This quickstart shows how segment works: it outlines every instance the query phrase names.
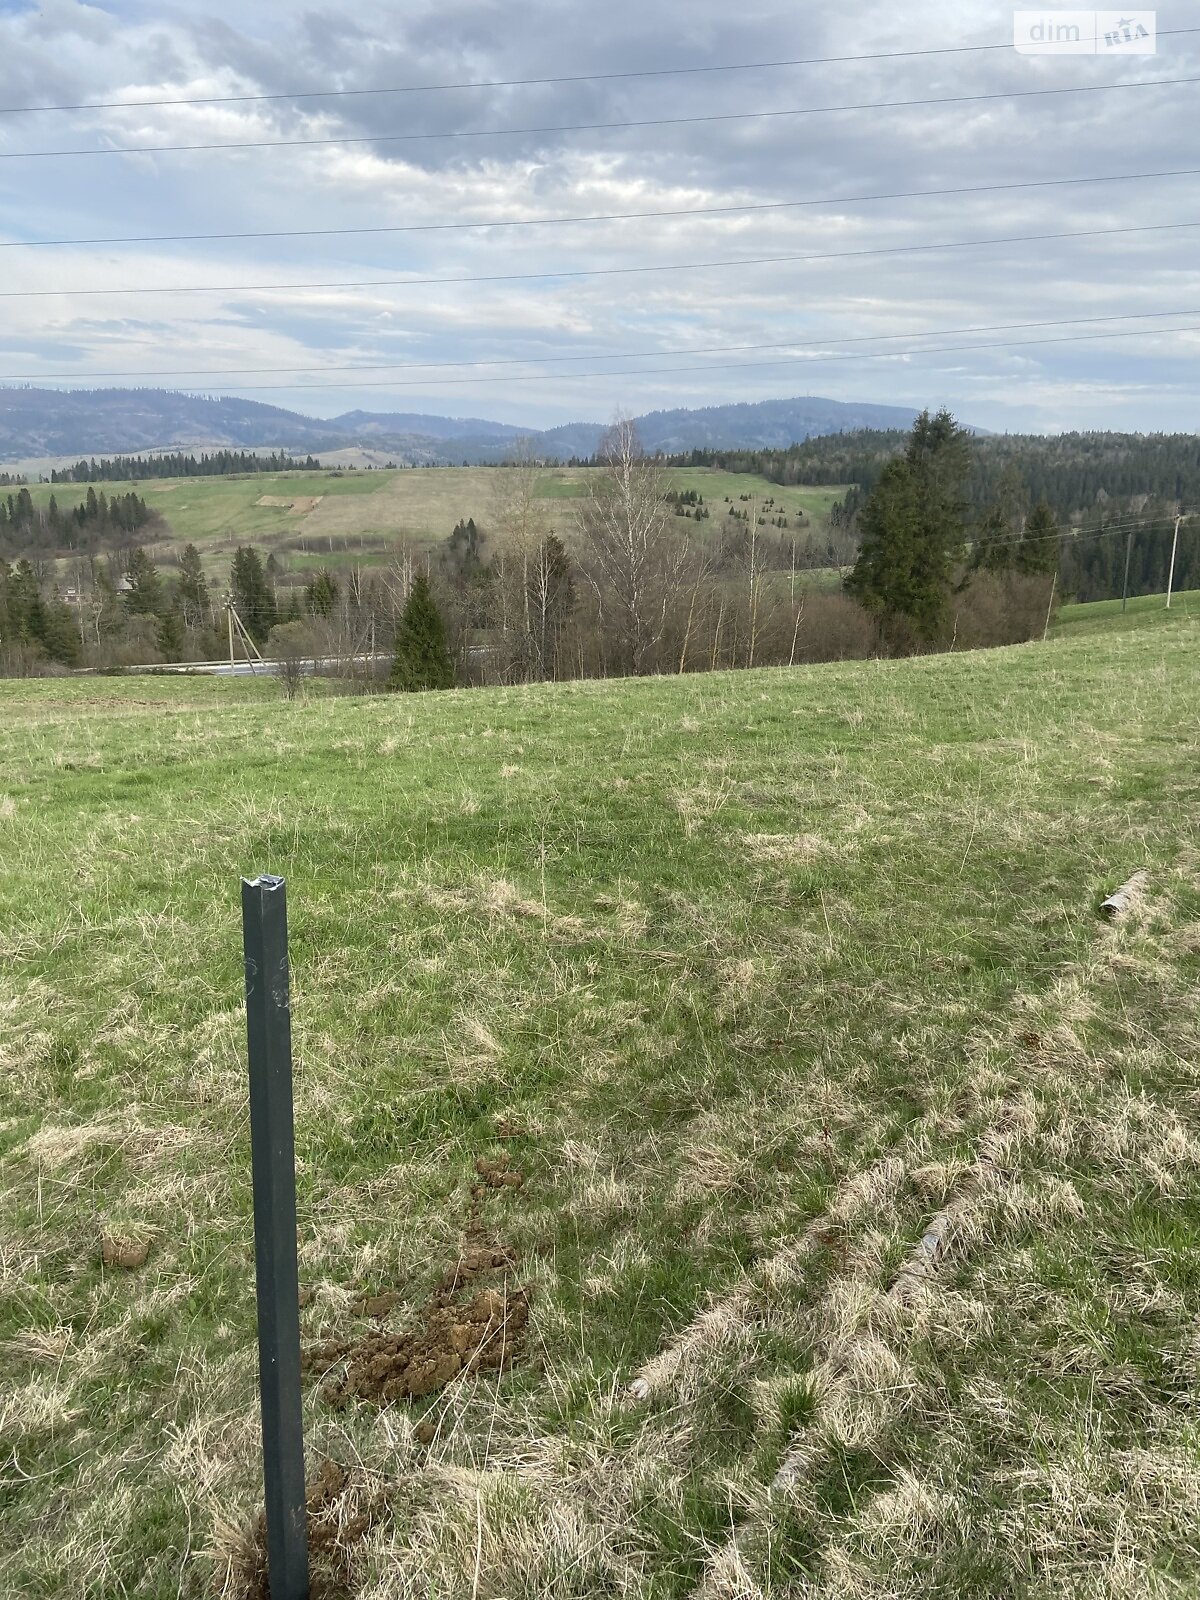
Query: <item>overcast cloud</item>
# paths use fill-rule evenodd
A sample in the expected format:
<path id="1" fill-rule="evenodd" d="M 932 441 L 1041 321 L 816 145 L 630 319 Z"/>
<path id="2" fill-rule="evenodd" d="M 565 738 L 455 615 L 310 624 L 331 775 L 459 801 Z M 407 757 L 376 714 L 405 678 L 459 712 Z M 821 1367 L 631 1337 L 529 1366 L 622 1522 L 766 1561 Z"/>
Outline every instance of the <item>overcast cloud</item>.
<path id="1" fill-rule="evenodd" d="M 764 255 L 858 251 L 1030 234 L 1200 223 L 1196 177 L 1115 181 L 1118 176 L 1200 166 L 1194 109 L 1200 85 L 620 130 L 389 142 L 387 136 L 716 114 L 1200 76 L 1200 33 L 1161 37 L 1156 57 L 1048 59 L 993 52 L 719 74 L 306 100 L 295 92 L 521 78 L 998 43 L 1012 38 L 1012 9 L 975 0 L 909 6 L 854 0 L 826 8 L 612 0 L 602 8 L 535 0 L 516 6 L 457 0 L 349 9 L 211 0 L 202 7 L 0 2 L 4 105 L 232 94 L 280 94 L 268 103 L 0 115 L 0 243 L 113 235 L 405 225 L 724 206 L 1101 175 L 1099 184 L 729 215 L 516 229 L 0 250 L 0 381 L 135 383 L 240 394 L 326 416 L 354 407 L 483 416 L 542 425 L 627 411 L 803 394 L 953 408 L 964 419 L 990 428 L 1198 428 L 1200 331 L 1200 292 L 1200 228 L 845 259 L 539 281 L 180 294 L 181 285 L 263 285 L 643 267 Z M 1151 337 L 860 359 L 843 357 L 846 341 L 893 335 L 896 348 L 1004 342 L 1003 333 L 929 339 L 930 331 L 1172 311 Z M 300 138 L 367 140 L 303 148 L 7 160 L 20 151 Z M 330 367 L 513 360 L 527 368 L 329 372 Z M 685 356 L 711 346 L 805 343 L 792 350 Z M 1195 14 L 1180 6 L 1157 13 L 1160 30 L 1194 26 Z M 1042 340 L 1098 330 L 1064 324 L 1012 335 Z M 13 290 L 88 290 L 88 294 L 21 299 Z M 105 297 L 96 290 L 133 286 L 168 292 Z"/>

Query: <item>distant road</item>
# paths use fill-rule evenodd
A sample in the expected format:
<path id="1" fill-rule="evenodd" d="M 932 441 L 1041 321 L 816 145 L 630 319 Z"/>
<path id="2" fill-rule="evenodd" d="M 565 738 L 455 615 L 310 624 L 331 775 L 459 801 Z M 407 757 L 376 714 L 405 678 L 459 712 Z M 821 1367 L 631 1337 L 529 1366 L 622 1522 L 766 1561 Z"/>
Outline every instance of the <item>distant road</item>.
<path id="1" fill-rule="evenodd" d="M 230 662 L 226 660 L 185 663 L 163 663 L 125 666 L 117 670 L 123 673 L 171 675 L 198 675 L 236 677 L 278 675 L 281 664 L 275 660 Z M 350 659 L 356 665 L 369 665 L 392 660 L 391 654 L 375 653 L 359 655 L 352 658 L 335 657 L 302 659 L 298 665 L 303 672 L 312 673 L 324 668 L 344 667 Z M 98 669 L 81 669 L 82 675 L 99 675 Z"/>

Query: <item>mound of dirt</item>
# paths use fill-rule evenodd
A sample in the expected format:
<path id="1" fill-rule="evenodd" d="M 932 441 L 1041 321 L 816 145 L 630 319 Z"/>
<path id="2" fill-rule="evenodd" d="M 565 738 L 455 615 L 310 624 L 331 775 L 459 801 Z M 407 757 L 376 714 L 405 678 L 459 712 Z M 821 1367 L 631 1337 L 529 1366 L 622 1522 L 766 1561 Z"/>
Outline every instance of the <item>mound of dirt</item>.
<path id="1" fill-rule="evenodd" d="M 142 1267 L 146 1262 L 150 1248 L 150 1239 L 136 1239 L 105 1234 L 101 1240 L 101 1260 L 106 1267 L 115 1267 L 127 1270 L 135 1270 Z"/>
<path id="2" fill-rule="evenodd" d="M 372 1333 L 358 1339 L 330 1339 L 314 1345 L 303 1353 L 305 1370 L 322 1370 L 346 1362 L 346 1374 L 323 1385 L 322 1397 L 334 1407 L 343 1407 L 353 1396 L 381 1404 L 424 1397 L 437 1392 L 462 1373 L 507 1370 L 523 1347 L 528 1325 L 528 1290 L 524 1288 L 480 1288 L 465 1302 L 460 1294 L 483 1275 L 512 1269 L 516 1262 L 511 1252 L 499 1246 L 473 1244 L 443 1276 L 414 1328 L 402 1333 Z M 362 1304 L 367 1314 L 376 1314 L 366 1308 L 391 1297 L 381 1296 Z"/>
<path id="3" fill-rule="evenodd" d="M 511 1157 L 505 1152 L 492 1159 L 480 1157 L 475 1162 L 475 1171 L 487 1186 L 492 1188 L 521 1187 L 525 1181 L 523 1172 L 511 1167 Z"/>
<path id="4" fill-rule="evenodd" d="M 363 1496 L 361 1484 L 357 1493 L 349 1472 L 337 1463 L 325 1459 L 307 1485 L 306 1498 L 310 1568 L 309 1600 L 343 1600 L 348 1597 L 353 1545 L 365 1537 L 386 1511 L 387 1501 L 384 1495 Z M 270 1600 L 265 1513 L 258 1514 L 252 1543 L 245 1556 L 244 1568 L 238 1590 L 239 1600 Z"/>

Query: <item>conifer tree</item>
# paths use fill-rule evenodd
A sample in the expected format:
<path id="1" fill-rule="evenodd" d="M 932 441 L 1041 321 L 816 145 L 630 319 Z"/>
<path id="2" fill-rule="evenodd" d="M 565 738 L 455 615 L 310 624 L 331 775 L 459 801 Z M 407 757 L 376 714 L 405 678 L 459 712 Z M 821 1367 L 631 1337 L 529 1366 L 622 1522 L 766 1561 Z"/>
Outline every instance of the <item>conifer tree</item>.
<path id="1" fill-rule="evenodd" d="M 190 542 L 184 549 L 180 558 L 180 574 L 178 586 L 178 597 L 186 625 L 193 628 L 200 627 L 209 613 L 210 604 L 206 581 L 203 573 L 200 555 L 195 545 Z"/>
<path id="2" fill-rule="evenodd" d="M 243 623 L 257 645 L 263 645 L 277 620 L 275 600 L 260 556 L 252 546 L 238 548 L 231 566 L 231 589 L 233 602 Z"/>
<path id="3" fill-rule="evenodd" d="M 131 586 L 126 595 L 126 608 L 130 614 L 150 615 L 157 616 L 163 608 L 162 586 L 156 566 L 142 548 L 134 547 L 129 553 L 126 575 Z"/>
<path id="4" fill-rule="evenodd" d="M 81 642 L 75 617 L 68 606 L 56 599 L 43 606 L 42 642 L 47 654 L 52 660 L 69 667 L 78 665 L 81 658 Z"/>
<path id="5" fill-rule="evenodd" d="M 185 635 L 185 626 L 183 614 L 178 608 L 173 608 L 164 611 L 159 620 L 157 632 L 158 648 L 166 661 L 173 662 L 182 660 Z"/>
<path id="6" fill-rule="evenodd" d="M 1045 501 L 1039 501 L 1029 516 L 1021 542 L 1015 547 L 1016 555 L 1015 564 L 1018 571 L 1025 574 L 1041 574 L 1053 572 L 1059 564 L 1059 532 L 1053 512 Z"/>
<path id="7" fill-rule="evenodd" d="M 879 617 L 886 633 L 897 647 L 934 644 L 945 629 L 955 569 L 963 554 L 966 504 L 961 488 L 969 465 L 968 434 L 945 409 L 932 417 L 925 411 L 915 422 L 904 454 L 886 463 L 860 517 L 862 543 L 859 558 L 845 588 Z"/>
<path id="8" fill-rule="evenodd" d="M 404 691 L 451 688 L 454 682 L 454 671 L 447 644 L 444 624 L 433 597 L 427 576 L 418 573 L 410 590 L 396 634 L 395 653 L 390 682 L 392 688 Z"/>
<path id="9" fill-rule="evenodd" d="M 309 610 L 312 615 L 328 618 L 333 614 L 339 594 L 339 586 L 327 568 L 322 568 L 311 583 L 306 586 L 305 594 Z"/>

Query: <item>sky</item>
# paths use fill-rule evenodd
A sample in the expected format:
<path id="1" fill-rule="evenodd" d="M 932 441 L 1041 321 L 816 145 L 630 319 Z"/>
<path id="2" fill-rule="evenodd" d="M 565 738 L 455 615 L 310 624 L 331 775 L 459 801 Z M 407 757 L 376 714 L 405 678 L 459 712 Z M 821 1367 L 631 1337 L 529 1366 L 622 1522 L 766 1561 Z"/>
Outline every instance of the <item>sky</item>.
<path id="1" fill-rule="evenodd" d="M 196 5 L 0 1 L 0 382 L 86 387 L 146 385 L 240 395 L 325 417 L 356 409 L 484 417 L 532 426 L 793 395 L 949 408 L 969 424 L 1000 430 L 1095 428 L 1196 431 L 1200 424 L 1200 192 L 1197 175 L 1149 176 L 1200 166 L 1200 15 L 1182 3 L 1157 13 L 1157 54 L 1030 56 L 1012 50 L 1013 10 L 980 0 L 843 0 L 836 6 L 617 0 L 586 9 L 563 0 L 419 0 L 357 8 L 214 0 Z M 266 233 L 280 236 L 111 244 L 98 238 Z M 147 145 L 233 146 L 286 140 L 320 144 L 96 154 Z M 133 107 L 128 103 L 270 95 L 272 99 Z M 711 213 L 561 222 L 615 212 Z M 863 199 L 989 185 L 990 192 Z M 105 109 L 24 111 L 104 101 Z"/>

